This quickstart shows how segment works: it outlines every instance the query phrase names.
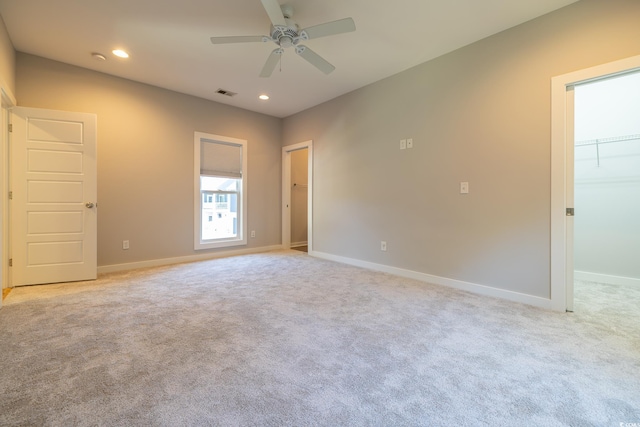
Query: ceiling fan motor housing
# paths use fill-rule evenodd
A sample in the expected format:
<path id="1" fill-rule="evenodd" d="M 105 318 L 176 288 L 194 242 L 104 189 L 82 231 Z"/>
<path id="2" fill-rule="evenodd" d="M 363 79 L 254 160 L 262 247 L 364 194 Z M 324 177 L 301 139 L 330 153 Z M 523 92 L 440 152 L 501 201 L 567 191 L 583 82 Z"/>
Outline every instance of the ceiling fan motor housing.
<path id="1" fill-rule="evenodd" d="M 275 42 L 280 46 L 284 48 L 292 46 L 298 42 L 299 36 L 299 27 L 296 22 L 291 19 L 285 18 L 287 26 L 271 26 L 271 39 Z"/>

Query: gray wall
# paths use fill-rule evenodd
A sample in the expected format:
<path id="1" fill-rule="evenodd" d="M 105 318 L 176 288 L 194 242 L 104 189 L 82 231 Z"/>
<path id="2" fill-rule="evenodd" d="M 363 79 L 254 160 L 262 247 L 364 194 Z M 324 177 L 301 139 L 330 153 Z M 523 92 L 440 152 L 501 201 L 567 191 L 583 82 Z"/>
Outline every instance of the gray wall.
<path id="1" fill-rule="evenodd" d="M 0 82 L 6 89 L 10 91 L 13 97 L 15 94 L 15 51 L 6 29 L 4 21 L 0 18 Z"/>
<path id="2" fill-rule="evenodd" d="M 16 95 L 20 106 L 96 113 L 98 118 L 98 266 L 193 255 L 193 150 L 194 130 L 248 140 L 248 230 L 256 230 L 256 239 L 249 239 L 247 247 L 252 248 L 281 244 L 280 201 L 282 120 L 276 118 L 173 92 L 26 54 L 18 53 Z M 130 250 L 123 251 L 121 242 L 126 239 L 130 240 Z"/>
<path id="3" fill-rule="evenodd" d="M 322 252 L 541 297 L 550 298 L 550 81 L 553 76 L 640 54 L 640 2 L 633 0 L 584 0 L 283 120 L 285 145 L 314 140 L 314 250 Z M 414 138 L 414 149 L 399 150 L 400 139 Z M 459 195 L 460 181 L 470 182 L 470 194 Z M 380 240 L 388 241 L 388 252 L 380 252 Z"/>

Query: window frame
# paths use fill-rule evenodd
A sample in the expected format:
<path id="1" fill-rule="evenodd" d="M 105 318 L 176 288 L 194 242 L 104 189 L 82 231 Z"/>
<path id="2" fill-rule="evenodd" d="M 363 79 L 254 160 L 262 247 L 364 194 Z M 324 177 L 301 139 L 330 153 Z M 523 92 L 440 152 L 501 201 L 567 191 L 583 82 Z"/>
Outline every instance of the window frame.
<path id="1" fill-rule="evenodd" d="M 201 132 L 194 132 L 194 250 L 212 249 L 226 247 L 247 245 L 247 213 L 248 209 L 247 196 L 248 192 L 247 165 L 247 141 L 235 138 Z M 241 183 L 238 198 L 238 233 L 237 237 L 202 240 L 202 205 L 203 201 L 201 185 L 201 142 L 238 146 L 241 150 L 242 158 Z"/>

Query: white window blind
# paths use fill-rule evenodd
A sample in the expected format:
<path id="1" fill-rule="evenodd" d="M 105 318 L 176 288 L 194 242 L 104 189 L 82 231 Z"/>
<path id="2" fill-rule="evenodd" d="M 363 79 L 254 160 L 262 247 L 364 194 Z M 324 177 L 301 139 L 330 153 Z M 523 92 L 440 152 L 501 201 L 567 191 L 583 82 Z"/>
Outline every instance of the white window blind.
<path id="1" fill-rule="evenodd" d="M 233 178 L 242 178 L 242 167 L 243 161 L 242 145 L 212 141 L 201 141 L 200 168 L 200 174 L 207 176 L 215 176 Z"/>

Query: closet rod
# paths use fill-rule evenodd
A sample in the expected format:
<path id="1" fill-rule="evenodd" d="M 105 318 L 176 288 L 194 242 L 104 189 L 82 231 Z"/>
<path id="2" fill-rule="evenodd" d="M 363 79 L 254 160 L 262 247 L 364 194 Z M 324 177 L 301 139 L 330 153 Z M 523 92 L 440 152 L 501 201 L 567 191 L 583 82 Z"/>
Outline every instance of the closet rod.
<path id="1" fill-rule="evenodd" d="M 636 134 L 632 135 L 629 135 L 597 139 L 590 140 L 576 141 L 575 143 L 575 147 L 591 146 L 595 145 L 596 147 L 597 167 L 600 167 L 600 160 L 599 145 L 604 144 L 636 140 L 640 140 L 640 134 Z"/>
<path id="2" fill-rule="evenodd" d="M 576 141 L 575 144 L 576 147 L 581 146 L 588 146 L 593 145 L 610 143 L 628 141 L 633 140 L 640 139 L 640 134 L 633 135 L 629 135 L 614 137 L 595 139 L 590 140 Z"/>

